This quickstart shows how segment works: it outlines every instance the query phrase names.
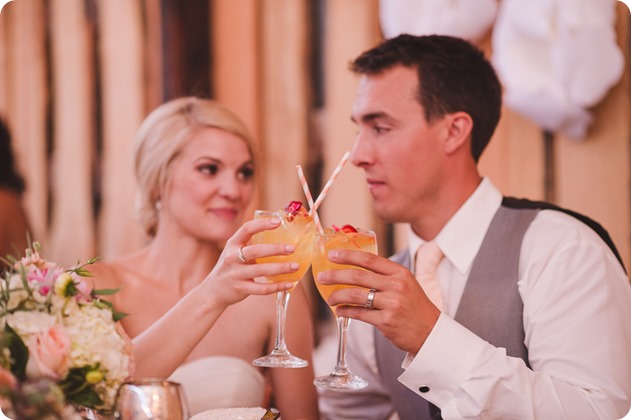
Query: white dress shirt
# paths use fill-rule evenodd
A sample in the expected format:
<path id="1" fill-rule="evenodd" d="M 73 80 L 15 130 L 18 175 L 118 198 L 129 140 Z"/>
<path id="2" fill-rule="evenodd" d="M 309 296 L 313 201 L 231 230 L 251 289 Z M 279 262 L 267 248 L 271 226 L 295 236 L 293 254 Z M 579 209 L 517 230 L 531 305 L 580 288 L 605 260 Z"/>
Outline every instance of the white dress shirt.
<path id="1" fill-rule="evenodd" d="M 407 356 L 404 373 L 398 379 L 407 387 L 441 408 L 443 419 L 483 418 L 514 419 L 619 419 L 627 413 L 631 404 L 631 289 L 628 278 L 613 254 L 593 230 L 570 216 L 557 211 L 541 210 L 526 232 L 522 245 L 518 270 L 518 289 L 524 305 L 523 322 L 531 369 L 527 368 L 521 359 L 506 356 L 505 349 L 492 346 L 453 320 L 475 257 L 493 217 L 501 204 L 502 194 L 486 177 L 473 195 L 468 199 L 437 236 L 436 241 L 445 255 L 437 271 L 444 302 L 443 312 L 418 354 Z M 321 392 L 321 411 L 326 419 L 374 419 L 397 418 L 380 382 L 374 348 L 373 326 L 355 321 L 348 337 L 347 361 L 350 369 L 370 382 L 369 388 L 351 393 Z M 411 233 L 409 243 L 411 256 L 423 241 Z M 431 390 L 421 395 L 417 390 L 422 384 Z"/>

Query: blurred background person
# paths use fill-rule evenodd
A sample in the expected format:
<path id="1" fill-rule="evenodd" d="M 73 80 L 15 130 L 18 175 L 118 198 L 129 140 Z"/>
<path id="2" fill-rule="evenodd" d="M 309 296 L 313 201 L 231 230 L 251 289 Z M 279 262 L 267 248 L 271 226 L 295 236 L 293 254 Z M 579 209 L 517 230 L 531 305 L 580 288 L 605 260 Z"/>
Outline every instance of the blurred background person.
<path id="1" fill-rule="evenodd" d="M 252 360 L 268 353 L 274 346 L 276 314 L 274 296 L 256 296 L 228 307 L 215 322 L 217 305 L 223 308 L 244 298 L 246 293 L 237 285 L 237 281 L 248 281 L 241 287 L 253 287 L 252 278 L 290 271 L 288 264 L 248 264 L 236 256 L 239 251 L 249 261 L 263 255 L 294 252 L 279 245 L 246 245 L 254 233 L 272 228 L 270 219 L 253 220 L 240 227 L 253 195 L 256 168 L 250 135 L 244 124 L 233 114 L 217 102 L 193 97 L 184 97 L 167 102 L 152 112 L 144 121 L 137 134 L 134 153 L 135 173 L 139 186 L 137 207 L 142 226 L 151 240 L 138 251 L 96 265 L 93 270 L 98 288 L 122 288 L 112 299 L 118 310 L 130 314 L 121 323 L 133 340 L 137 362 L 136 377 L 164 377 L 182 383 L 193 414 L 213 408 L 241 407 L 275 405 L 287 419 L 318 419 L 317 397 L 313 384 L 313 368 L 263 370 L 252 365 Z M 306 293 L 298 284 L 288 309 L 287 324 L 287 344 L 297 356 L 310 361 L 313 344 L 313 330 Z"/>
<path id="2" fill-rule="evenodd" d="M 25 190 L 25 181 L 18 171 L 13 153 L 11 134 L 6 124 L 0 118 L 0 256 L 4 257 L 10 254 L 16 257 L 22 256 L 27 246 L 29 227 L 28 219 L 22 201 L 22 195 Z"/>

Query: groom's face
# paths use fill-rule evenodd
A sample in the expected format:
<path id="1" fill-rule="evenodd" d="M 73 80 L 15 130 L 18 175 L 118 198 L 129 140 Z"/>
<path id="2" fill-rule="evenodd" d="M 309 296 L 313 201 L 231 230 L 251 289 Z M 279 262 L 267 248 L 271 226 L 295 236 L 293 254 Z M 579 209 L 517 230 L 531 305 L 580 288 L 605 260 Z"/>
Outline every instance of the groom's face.
<path id="1" fill-rule="evenodd" d="M 418 77 L 415 68 L 396 66 L 381 73 L 362 76 L 352 111 L 352 119 L 357 125 L 357 134 L 351 157 L 353 164 L 364 169 L 366 181 L 373 199 L 376 213 L 386 221 L 411 223 L 423 213 L 423 209 L 431 206 L 436 196 L 444 168 L 445 157 L 442 146 L 446 128 L 442 118 L 428 124 L 424 117 L 424 111 L 418 99 Z"/>

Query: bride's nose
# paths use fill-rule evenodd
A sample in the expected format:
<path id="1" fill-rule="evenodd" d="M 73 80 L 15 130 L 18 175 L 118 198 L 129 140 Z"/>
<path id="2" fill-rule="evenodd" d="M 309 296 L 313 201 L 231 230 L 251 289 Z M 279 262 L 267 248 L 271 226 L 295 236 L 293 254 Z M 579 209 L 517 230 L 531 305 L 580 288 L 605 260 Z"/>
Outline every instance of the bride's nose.
<path id="1" fill-rule="evenodd" d="M 222 180 L 219 190 L 220 194 L 225 197 L 232 200 L 237 199 L 241 194 L 240 181 L 236 177 L 230 176 Z"/>

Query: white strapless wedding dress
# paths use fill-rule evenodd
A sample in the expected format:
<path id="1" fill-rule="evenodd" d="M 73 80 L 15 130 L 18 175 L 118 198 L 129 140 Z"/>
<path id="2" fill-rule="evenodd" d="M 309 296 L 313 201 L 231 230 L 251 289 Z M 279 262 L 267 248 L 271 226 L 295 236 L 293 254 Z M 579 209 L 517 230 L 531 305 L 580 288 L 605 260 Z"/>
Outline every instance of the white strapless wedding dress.
<path id="1" fill-rule="evenodd" d="M 263 402 L 265 387 L 265 381 L 263 376 L 254 366 L 239 358 L 224 356 L 212 356 L 193 361 L 180 366 L 168 379 L 177 382 L 182 385 L 190 410 L 190 416 L 204 411 L 217 408 L 246 407 L 260 407 Z"/>

